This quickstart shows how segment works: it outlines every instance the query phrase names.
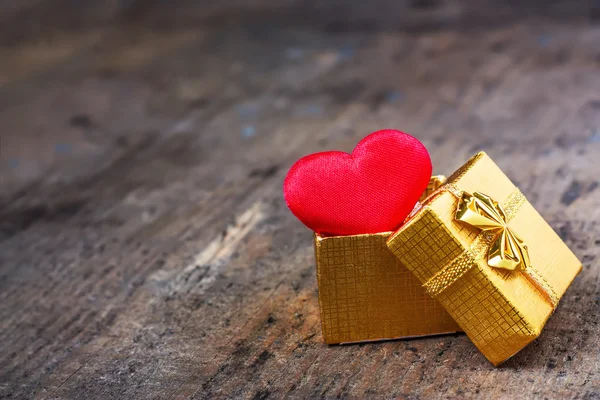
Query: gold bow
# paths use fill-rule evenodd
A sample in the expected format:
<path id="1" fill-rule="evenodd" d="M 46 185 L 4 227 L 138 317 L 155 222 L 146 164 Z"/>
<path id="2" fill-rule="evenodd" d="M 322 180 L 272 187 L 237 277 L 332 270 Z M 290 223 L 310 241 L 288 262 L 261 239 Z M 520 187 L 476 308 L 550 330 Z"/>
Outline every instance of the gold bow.
<path id="1" fill-rule="evenodd" d="M 478 192 L 471 194 L 464 192 L 459 200 L 458 206 L 455 217 L 458 220 L 480 229 L 485 232 L 488 231 L 494 235 L 488 252 L 487 259 L 488 264 L 492 267 L 510 270 L 525 270 L 531 266 L 527 245 L 524 242 L 507 224 L 507 219 L 504 210 L 500 204 L 485 194 Z"/>

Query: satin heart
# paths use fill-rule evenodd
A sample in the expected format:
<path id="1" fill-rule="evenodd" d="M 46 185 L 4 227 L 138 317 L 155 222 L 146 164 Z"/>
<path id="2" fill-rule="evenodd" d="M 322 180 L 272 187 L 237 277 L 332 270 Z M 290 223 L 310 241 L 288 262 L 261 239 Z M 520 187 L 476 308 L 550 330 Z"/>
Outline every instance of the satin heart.
<path id="1" fill-rule="evenodd" d="M 302 158 L 291 167 L 284 181 L 284 197 L 289 208 L 298 219 L 315 232 L 325 235 L 351 235 L 392 231 L 398 228 L 415 206 L 421 194 L 426 188 L 432 172 L 431 160 L 425 147 L 415 138 L 405 133 L 394 130 L 381 130 L 368 135 L 357 145 L 352 154 L 336 151 L 317 153 Z"/>

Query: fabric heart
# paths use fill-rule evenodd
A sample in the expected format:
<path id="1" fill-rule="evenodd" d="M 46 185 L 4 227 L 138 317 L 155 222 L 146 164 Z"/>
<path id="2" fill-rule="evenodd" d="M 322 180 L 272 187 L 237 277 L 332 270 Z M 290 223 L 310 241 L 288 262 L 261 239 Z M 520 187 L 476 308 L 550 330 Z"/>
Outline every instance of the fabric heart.
<path id="1" fill-rule="evenodd" d="M 427 186 L 432 172 L 431 160 L 425 147 L 415 138 L 405 133 L 394 130 L 381 130 L 368 135 L 357 145 L 352 154 L 336 151 L 316 153 L 302 158 L 291 167 L 284 181 L 284 195 L 287 205 L 295 216 L 308 227 L 319 234 L 328 235 L 347 235 L 386 232 L 397 229 L 413 209 L 420 196 Z"/>

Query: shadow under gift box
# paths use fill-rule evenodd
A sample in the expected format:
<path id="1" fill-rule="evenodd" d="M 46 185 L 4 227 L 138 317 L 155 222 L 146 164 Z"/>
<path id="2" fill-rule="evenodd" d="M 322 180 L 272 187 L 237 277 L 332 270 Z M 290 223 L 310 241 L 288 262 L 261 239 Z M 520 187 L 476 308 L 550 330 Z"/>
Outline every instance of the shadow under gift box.
<path id="1" fill-rule="evenodd" d="M 583 266 L 567 246 L 499 168 L 485 153 L 481 152 L 470 160 L 447 180 L 436 193 L 426 199 L 423 204 L 388 241 L 388 247 L 419 280 L 431 295 L 440 302 L 483 354 L 495 365 L 510 358 L 538 336 L 566 290 Z M 491 267 L 488 263 L 488 250 L 498 236 L 492 236 L 467 223 L 455 219 L 459 200 L 464 192 L 472 195 L 476 191 L 496 201 L 502 208 L 505 221 L 504 227 L 518 235 L 526 247 L 531 263 L 527 269 L 513 271 Z"/>
<path id="2" fill-rule="evenodd" d="M 418 279 L 391 253 L 386 244 L 392 232 L 383 233 L 325 237 L 315 234 L 315 248 L 320 310 L 323 335 L 326 343 L 333 344 L 401 338 L 457 332 L 461 329 L 440 304 L 426 293 Z M 429 186 L 422 196 L 422 200 L 441 185 L 446 178 L 439 176 L 431 178 Z"/>

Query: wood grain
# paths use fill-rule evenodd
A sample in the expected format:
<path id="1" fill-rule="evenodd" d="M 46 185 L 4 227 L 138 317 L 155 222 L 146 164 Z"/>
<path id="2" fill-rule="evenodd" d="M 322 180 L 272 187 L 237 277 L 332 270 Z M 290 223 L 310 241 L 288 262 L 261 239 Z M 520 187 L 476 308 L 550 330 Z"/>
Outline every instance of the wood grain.
<path id="1" fill-rule="evenodd" d="M 38 0 L 0 9 L 2 34 L 0 78 L 0 398 L 70 399 L 299 398 L 589 398 L 600 398 L 599 348 L 600 164 L 600 33 L 597 8 L 588 1 L 519 2 L 461 1 L 343 2 L 232 2 L 206 8 L 199 2 L 100 2 L 85 11 L 72 10 L 67 3 Z M 288 166 L 304 154 L 327 149 L 351 150 L 363 135 L 388 126 L 414 133 L 431 151 L 435 172 L 449 174 L 477 150 L 485 150 L 504 169 L 582 261 L 585 268 L 562 301 L 540 338 L 500 368 L 492 367 L 464 335 L 346 346 L 325 346 L 321 337 L 311 233 L 288 212 L 280 193 Z"/>

